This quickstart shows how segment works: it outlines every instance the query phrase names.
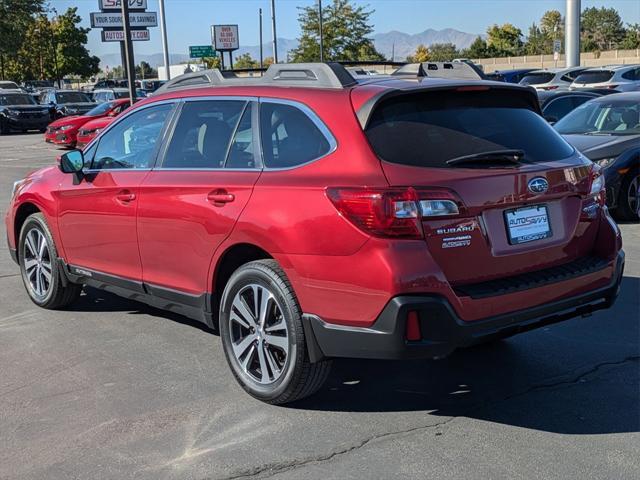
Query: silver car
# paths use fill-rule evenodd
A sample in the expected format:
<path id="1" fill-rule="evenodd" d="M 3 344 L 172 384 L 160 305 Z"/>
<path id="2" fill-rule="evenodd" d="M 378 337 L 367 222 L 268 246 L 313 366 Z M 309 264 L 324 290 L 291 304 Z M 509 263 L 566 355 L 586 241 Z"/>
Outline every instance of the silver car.
<path id="1" fill-rule="evenodd" d="M 533 87 L 537 90 L 549 91 L 552 90 L 567 90 L 578 76 L 589 68 L 579 67 L 559 68 L 555 68 L 536 70 L 528 73 L 519 83 L 523 85 L 528 85 Z"/>
<path id="2" fill-rule="evenodd" d="M 606 89 L 612 89 L 621 92 L 625 92 L 640 91 L 640 65 L 637 64 L 633 65 L 617 65 L 594 68 L 585 71 L 580 74 L 571 85 L 571 89 L 591 88 Z"/>

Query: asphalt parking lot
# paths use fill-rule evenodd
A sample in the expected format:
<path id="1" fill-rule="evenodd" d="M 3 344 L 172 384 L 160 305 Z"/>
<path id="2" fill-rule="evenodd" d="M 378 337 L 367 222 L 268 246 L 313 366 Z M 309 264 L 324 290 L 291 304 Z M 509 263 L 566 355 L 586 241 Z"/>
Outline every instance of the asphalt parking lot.
<path id="1" fill-rule="evenodd" d="M 220 479 L 253 478 L 296 479 L 480 478 L 505 479 L 558 478 L 639 479 L 640 471 L 640 225 L 622 225 L 627 262 L 620 298 L 613 309 L 532 332 L 492 345 L 465 350 L 443 360 L 411 362 L 337 361 L 324 390 L 310 399 L 284 407 L 267 406 L 251 398 L 237 386 L 225 362 L 219 338 L 190 320 L 89 288 L 71 311 L 44 311 L 32 304 L 24 291 L 17 266 L 9 259 L 3 223 L 0 250 L 0 479 L 126 479 Z M 41 134 L 0 136 L 0 198 L 3 219 L 13 182 L 35 168 L 53 163 L 57 150 L 44 144 Z"/>

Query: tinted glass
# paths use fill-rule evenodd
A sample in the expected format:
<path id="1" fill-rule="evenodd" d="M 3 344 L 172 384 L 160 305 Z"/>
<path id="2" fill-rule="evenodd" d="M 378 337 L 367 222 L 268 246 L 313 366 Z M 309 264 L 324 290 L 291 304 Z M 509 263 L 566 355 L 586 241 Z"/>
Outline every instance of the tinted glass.
<path id="1" fill-rule="evenodd" d="M 118 91 L 113 93 L 116 99 L 127 98 L 129 97 L 129 92 L 127 91 Z"/>
<path id="2" fill-rule="evenodd" d="M 524 76 L 520 82 L 521 84 L 528 85 L 533 85 L 542 84 L 550 82 L 554 78 L 555 74 L 548 72 L 542 72 L 538 73 L 530 73 Z"/>
<path id="3" fill-rule="evenodd" d="M 174 105 L 166 104 L 142 109 L 126 117 L 103 135 L 102 135 L 97 148 L 92 165 L 92 169 L 150 168 L 152 166 L 156 143 L 160 137 L 164 125 Z"/>
<path id="4" fill-rule="evenodd" d="M 223 168 L 231 138 L 246 106 L 247 102 L 239 100 L 213 100 L 209 101 L 186 102 L 183 107 L 163 162 L 163 168 L 189 168 L 193 169 L 206 168 Z"/>
<path id="5" fill-rule="evenodd" d="M 505 149 L 517 149 L 525 151 L 523 162 L 539 162 L 561 159 L 571 155 L 573 150 L 548 124 L 533 108 L 527 95 L 497 89 L 486 91 L 449 92 L 424 92 L 399 96 L 382 102 L 375 110 L 365 133 L 377 155 L 388 162 L 425 167 L 448 167 L 447 161 L 458 157 Z"/>
<path id="6" fill-rule="evenodd" d="M 290 105 L 274 103 L 262 103 L 260 113 L 261 135 L 265 166 L 271 168 L 287 168 L 297 166 L 318 158 L 328 153 L 331 147 L 328 140 L 307 114 L 298 108 Z"/>
<path id="7" fill-rule="evenodd" d="M 576 83 L 593 84 L 598 83 L 605 82 L 609 80 L 614 76 L 614 72 L 610 71 L 592 71 L 581 73 L 575 80 Z"/>
<path id="8" fill-rule="evenodd" d="M 36 103 L 32 96 L 25 94 L 5 94 L 0 96 L 0 105 L 6 106 L 7 105 L 35 105 Z"/>
<path id="9" fill-rule="evenodd" d="M 487 74 L 486 76 L 488 80 L 505 82 L 505 80 L 503 75 L 498 73 Z"/>
<path id="10" fill-rule="evenodd" d="M 636 70 L 631 70 L 622 74 L 622 78 L 629 80 L 640 80 L 640 69 L 634 69 Z"/>
<path id="11" fill-rule="evenodd" d="M 569 72 L 562 76 L 562 80 L 570 82 L 574 81 L 583 71 L 584 73 L 584 69 L 579 69 L 581 70 L 577 70 Z"/>
<path id="12" fill-rule="evenodd" d="M 112 109 L 115 104 L 115 102 L 104 102 L 106 103 L 102 103 L 96 107 L 88 111 L 85 115 L 89 116 L 93 116 L 102 115 L 106 113 L 110 110 Z"/>
<path id="13" fill-rule="evenodd" d="M 237 128 L 232 142 L 230 146 L 227 158 L 224 167 L 229 168 L 243 169 L 248 168 L 255 168 L 254 151 L 254 133 L 252 127 L 251 105 L 248 105 L 244 112 L 241 120 Z"/>
<path id="14" fill-rule="evenodd" d="M 636 102 L 615 100 L 617 101 L 594 101 L 585 103 L 572 111 L 553 127 L 562 134 L 575 134 L 596 135 L 600 134 L 623 135 L 640 133 L 640 105 Z"/>
<path id="15" fill-rule="evenodd" d="M 8 81 L 0 81 L 0 89 L 19 89 L 19 87 L 16 83 Z"/>
<path id="16" fill-rule="evenodd" d="M 543 113 L 544 113 L 545 117 L 553 117 L 557 121 L 563 117 L 572 110 L 575 106 L 572 98 L 567 96 L 568 97 L 562 97 L 551 101 L 546 105 L 545 105 Z"/>
<path id="17" fill-rule="evenodd" d="M 68 103 L 76 103 L 91 102 L 91 99 L 85 94 L 78 92 L 59 92 L 55 94 L 57 103 L 63 104 Z"/>

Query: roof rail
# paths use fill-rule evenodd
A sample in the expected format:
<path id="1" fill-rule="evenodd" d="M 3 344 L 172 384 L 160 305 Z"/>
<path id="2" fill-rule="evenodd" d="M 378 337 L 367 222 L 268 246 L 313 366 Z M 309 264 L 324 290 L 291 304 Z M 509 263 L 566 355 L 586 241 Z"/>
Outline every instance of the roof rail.
<path id="1" fill-rule="evenodd" d="M 341 65 L 337 63 L 285 63 L 285 64 L 271 64 L 262 77 L 238 77 L 230 71 L 221 71 L 217 69 L 204 70 L 181 75 L 167 82 L 153 93 L 157 94 L 178 89 L 209 86 L 276 86 L 326 88 L 340 89 L 352 86 L 357 83 L 350 73 Z"/>
<path id="2" fill-rule="evenodd" d="M 484 72 L 476 65 L 468 61 L 457 61 L 453 62 L 430 62 L 414 63 L 406 64 L 390 75 L 399 76 L 429 77 L 436 78 L 461 79 L 473 79 L 478 80 L 486 78 Z"/>

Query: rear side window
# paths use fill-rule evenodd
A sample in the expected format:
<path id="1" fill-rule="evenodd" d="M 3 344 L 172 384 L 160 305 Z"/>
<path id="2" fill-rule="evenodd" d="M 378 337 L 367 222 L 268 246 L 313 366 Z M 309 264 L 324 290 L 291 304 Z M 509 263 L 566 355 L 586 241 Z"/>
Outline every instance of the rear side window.
<path id="1" fill-rule="evenodd" d="M 541 72 L 539 73 L 530 73 L 524 76 L 520 83 L 526 85 L 535 85 L 542 84 L 550 82 L 554 78 L 554 74 L 550 72 Z"/>
<path id="2" fill-rule="evenodd" d="M 164 159 L 163 168 L 179 168 L 200 169 L 223 168 L 228 154 L 230 144 L 246 108 L 250 112 L 250 104 L 242 100 L 211 100 L 185 103 L 182 109 Z M 251 134 L 249 120 L 249 136 Z"/>
<path id="3" fill-rule="evenodd" d="M 609 81 L 613 76 L 615 72 L 604 70 L 599 71 L 594 71 L 584 72 L 579 75 L 575 80 L 576 83 L 593 84 L 605 82 Z"/>
<path id="4" fill-rule="evenodd" d="M 402 95 L 384 100 L 374 111 L 365 132 L 373 149 L 381 159 L 394 163 L 424 167 L 448 167 L 447 161 L 455 158 L 500 150 L 518 149 L 526 152 L 522 162 L 536 163 L 566 158 L 574 151 L 533 108 L 528 97 L 519 92 L 509 92 L 502 89 L 493 89 L 485 91 L 447 92 L 439 91 Z"/>
<path id="5" fill-rule="evenodd" d="M 265 102 L 261 104 L 260 114 L 261 134 L 264 164 L 268 168 L 289 168 L 303 164 L 326 155 L 331 150 L 331 146 L 326 136 L 308 115 L 300 109 L 292 105 L 276 103 Z"/>
<path id="6" fill-rule="evenodd" d="M 638 69 L 630 70 L 622 74 L 622 78 L 629 80 L 640 80 L 640 68 L 636 68 Z"/>

